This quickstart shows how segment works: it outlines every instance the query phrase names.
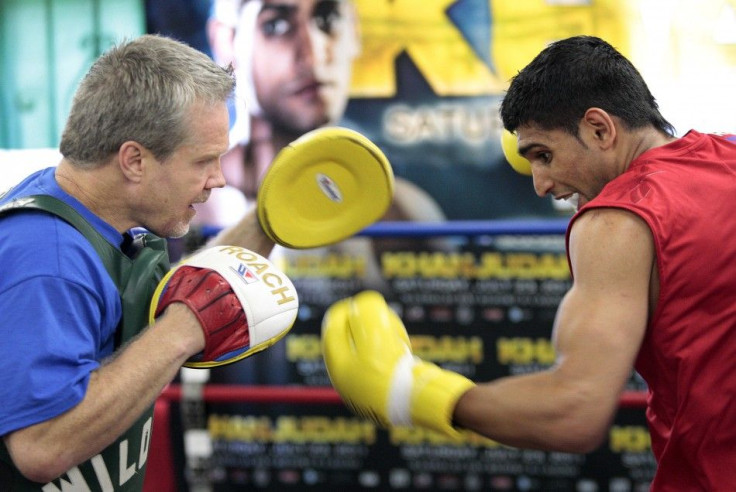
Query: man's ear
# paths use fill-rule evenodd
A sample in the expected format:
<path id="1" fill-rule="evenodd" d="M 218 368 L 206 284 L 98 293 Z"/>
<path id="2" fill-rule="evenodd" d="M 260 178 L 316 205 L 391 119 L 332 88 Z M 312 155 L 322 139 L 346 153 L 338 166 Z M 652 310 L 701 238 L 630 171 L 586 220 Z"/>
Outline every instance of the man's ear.
<path id="1" fill-rule="evenodd" d="M 144 172 L 145 162 L 150 153 L 140 143 L 133 141 L 127 141 L 123 143 L 118 151 L 118 160 L 121 171 L 126 178 L 131 181 L 138 182 L 142 179 Z"/>
<path id="2" fill-rule="evenodd" d="M 617 128 L 611 115 L 602 109 L 593 107 L 588 109 L 585 113 L 581 121 L 581 125 L 588 135 L 591 135 L 600 148 L 607 149 L 612 146 L 616 138 L 617 132 Z"/>

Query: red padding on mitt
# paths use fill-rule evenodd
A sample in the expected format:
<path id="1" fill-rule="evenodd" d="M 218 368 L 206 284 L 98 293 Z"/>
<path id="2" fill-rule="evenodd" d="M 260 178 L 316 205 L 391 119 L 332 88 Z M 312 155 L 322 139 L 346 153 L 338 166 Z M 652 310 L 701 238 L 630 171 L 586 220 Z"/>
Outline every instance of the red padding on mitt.
<path id="1" fill-rule="evenodd" d="M 250 337 L 248 321 L 240 301 L 227 280 L 214 270 L 183 265 L 177 269 L 169 280 L 156 309 L 156 317 L 172 302 L 181 302 L 189 306 L 199 320 L 205 335 L 205 347 L 201 356 L 202 360 L 214 361 L 225 355 L 245 352 L 250 346 Z"/>

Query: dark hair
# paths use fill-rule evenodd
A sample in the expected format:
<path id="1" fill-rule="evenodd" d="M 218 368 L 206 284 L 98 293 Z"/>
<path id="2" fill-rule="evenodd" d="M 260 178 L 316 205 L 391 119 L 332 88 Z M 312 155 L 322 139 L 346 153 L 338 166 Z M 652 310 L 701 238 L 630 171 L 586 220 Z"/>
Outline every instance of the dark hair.
<path id="1" fill-rule="evenodd" d="M 597 107 L 621 119 L 630 130 L 652 125 L 664 133 L 673 136 L 676 130 L 660 113 L 656 102 L 642 77 L 632 63 L 608 43 L 599 38 L 590 36 L 576 36 L 552 43 L 541 52 L 513 78 L 501 105 L 501 119 L 505 128 L 513 132 L 521 125 L 532 123 L 546 129 L 562 129 L 577 136 L 579 122 L 589 108 Z"/>

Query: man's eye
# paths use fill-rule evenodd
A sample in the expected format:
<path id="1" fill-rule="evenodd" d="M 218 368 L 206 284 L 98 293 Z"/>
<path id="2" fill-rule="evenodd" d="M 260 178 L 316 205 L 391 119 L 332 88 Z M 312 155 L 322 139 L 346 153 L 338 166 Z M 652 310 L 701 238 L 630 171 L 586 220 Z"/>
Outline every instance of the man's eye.
<path id="1" fill-rule="evenodd" d="M 264 34 L 269 37 L 282 36 L 290 31 L 290 25 L 288 21 L 282 18 L 276 18 L 263 22 L 261 29 Z"/>
<path id="2" fill-rule="evenodd" d="M 541 164 L 549 164 L 549 162 L 552 158 L 552 154 L 549 152 L 534 152 L 528 159 L 533 162 L 537 162 Z"/>
<path id="3" fill-rule="evenodd" d="M 335 24 L 340 20 L 341 14 L 339 10 L 339 6 L 337 1 L 328 0 L 330 1 L 322 1 L 316 5 L 313 14 L 313 18 L 316 25 L 321 31 L 329 34 L 333 32 Z"/>

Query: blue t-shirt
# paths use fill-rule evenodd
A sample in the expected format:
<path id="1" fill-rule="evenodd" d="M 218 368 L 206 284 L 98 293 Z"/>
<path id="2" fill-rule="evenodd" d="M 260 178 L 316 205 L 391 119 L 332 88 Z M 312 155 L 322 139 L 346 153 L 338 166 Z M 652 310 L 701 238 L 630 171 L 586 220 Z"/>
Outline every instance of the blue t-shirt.
<path id="1" fill-rule="evenodd" d="M 90 375 L 114 349 L 115 332 L 122 315 L 122 308 L 118 290 L 93 247 L 79 231 L 59 217 L 40 211 L 20 211 L 0 217 L 0 368 L 0 435 L 50 419 L 74 407 L 83 399 Z M 124 237 L 59 187 L 54 176 L 55 168 L 48 168 L 31 175 L 0 198 L 0 204 L 19 197 L 35 194 L 51 195 L 74 207 L 101 235 L 118 248 Z"/>

